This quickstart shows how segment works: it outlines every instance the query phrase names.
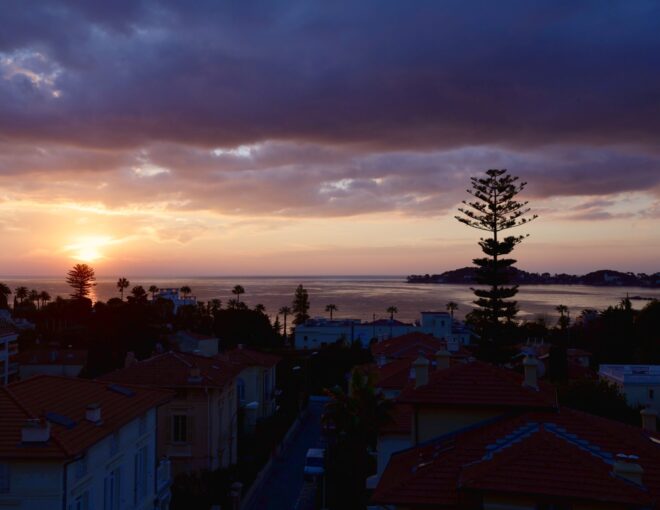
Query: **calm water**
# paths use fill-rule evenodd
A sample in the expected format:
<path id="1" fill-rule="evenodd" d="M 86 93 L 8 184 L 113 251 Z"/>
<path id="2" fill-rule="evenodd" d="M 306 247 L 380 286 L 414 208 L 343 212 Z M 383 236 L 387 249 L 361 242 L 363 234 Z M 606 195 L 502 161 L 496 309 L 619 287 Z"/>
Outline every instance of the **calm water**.
<path id="1" fill-rule="evenodd" d="M 204 301 L 217 297 L 225 303 L 234 296 L 230 293 L 234 285 L 241 284 L 247 292 L 240 298 L 251 306 L 260 303 L 266 305 L 267 313 L 272 314 L 283 305 L 290 305 L 296 286 L 302 283 L 309 293 L 311 304 L 311 315 L 326 315 L 324 309 L 326 304 L 335 303 L 339 309 L 335 316 L 369 319 L 375 314 L 377 318 L 387 316 L 385 309 L 392 305 L 398 308 L 397 318 L 406 321 L 417 319 L 421 310 L 444 310 L 448 301 L 459 303 L 458 318 L 471 310 L 473 297 L 468 286 L 437 284 L 408 284 L 403 277 L 354 276 L 311 277 L 248 277 L 130 278 L 131 286 L 140 285 L 146 288 L 153 284 L 161 288 L 189 285 L 197 299 Z M 545 285 L 541 286 L 521 286 L 517 297 L 521 311 L 520 317 L 544 315 L 556 317 L 555 307 L 559 304 L 566 304 L 574 318 L 584 308 L 603 309 L 616 303 L 628 293 L 632 296 L 660 297 L 660 291 L 653 289 L 618 287 L 604 287 Z M 61 278 L 42 278 L 0 277 L 12 289 L 23 284 L 30 289 L 47 290 L 52 296 L 69 294 L 69 289 Z M 99 278 L 94 291 L 94 299 L 106 300 L 119 295 L 115 287 L 116 277 Z M 641 308 L 647 301 L 633 301 L 633 307 Z"/>

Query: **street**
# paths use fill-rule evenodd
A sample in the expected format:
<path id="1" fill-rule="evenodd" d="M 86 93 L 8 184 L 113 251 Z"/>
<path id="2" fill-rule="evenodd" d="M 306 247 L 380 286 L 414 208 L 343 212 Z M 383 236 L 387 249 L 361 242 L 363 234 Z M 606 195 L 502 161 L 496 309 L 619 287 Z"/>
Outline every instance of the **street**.
<path id="1" fill-rule="evenodd" d="M 307 510 L 313 508 L 313 492 L 310 488 L 310 484 L 304 484 L 303 471 L 307 450 L 318 445 L 321 431 L 320 422 L 324 402 L 310 399 L 308 410 L 301 427 L 286 450 L 274 461 L 273 468 L 261 491 L 254 499 L 252 504 L 246 510 Z"/>

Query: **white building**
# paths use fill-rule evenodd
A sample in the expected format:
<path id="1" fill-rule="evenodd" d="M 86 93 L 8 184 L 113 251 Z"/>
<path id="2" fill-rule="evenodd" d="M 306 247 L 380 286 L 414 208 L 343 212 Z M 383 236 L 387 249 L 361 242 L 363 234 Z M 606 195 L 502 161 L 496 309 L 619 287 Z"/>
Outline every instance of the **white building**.
<path id="1" fill-rule="evenodd" d="M 436 338 L 461 345 L 466 345 L 470 343 L 470 331 L 461 323 L 453 318 L 446 312 L 421 312 L 421 320 L 414 324 L 401 322 L 397 320 L 382 319 L 371 322 L 364 322 L 352 319 L 338 320 L 330 320 L 323 318 L 310 319 L 306 323 L 295 328 L 295 348 L 300 349 L 315 349 L 335 342 L 343 338 L 348 342 L 360 341 L 366 348 L 372 340 L 381 341 L 414 332 L 419 332 L 429 334 Z"/>
<path id="2" fill-rule="evenodd" d="M 636 365 L 608 364 L 599 366 L 599 377 L 604 380 L 618 387 L 620 391 L 626 398 L 629 405 L 633 407 L 641 406 L 644 407 L 650 407 L 656 410 L 660 411 L 660 365 Z"/>
<path id="3" fill-rule="evenodd" d="M 36 376 L 0 389 L 0 507 L 4 509 L 39 510 L 118 510 L 127 508 L 138 510 L 169 508 L 170 484 L 169 461 L 156 459 L 156 425 L 157 407 L 171 399 L 171 394 L 137 387 L 119 386 L 95 381 L 55 376 Z"/>
<path id="4" fill-rule="evenodd" d="M 18 352 L 18 334 L 14 328 L 6 323 L 0 322 L 0 385 L 7 384 L 18 376 L 18 364 L 16 360 Z"/>
<path id="5" fill-rule="evenodd" d="M 180 290 L 177 288 L 163 288 L 165 289 L 160 289 L 156 295 L 156 299 L 160 298 L 172 301 L 174 305 L 173 313 L 176 313 L 179 307 L 187 305 L 191 305 L 196 306 L 197 301 L 195 296 L 185 296 L 180 294 Z"/>

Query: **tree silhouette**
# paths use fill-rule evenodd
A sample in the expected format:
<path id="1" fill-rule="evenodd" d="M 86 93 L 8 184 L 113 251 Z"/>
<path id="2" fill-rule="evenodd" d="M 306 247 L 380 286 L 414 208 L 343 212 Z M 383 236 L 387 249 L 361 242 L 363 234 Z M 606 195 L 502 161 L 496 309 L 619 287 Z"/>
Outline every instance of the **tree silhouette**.
<path id="1" fill-rule="evenodd" d="M 561 329 L 563 330 L 567 328 L 569 324 L 570 319 L 569 318 L 569 308 L 565 305 L 561 304 L 556 307 L 556 311 L 560 313 L 560 317 L 558 322 Z"/>
<path id="2" fill-rule="evenodd" d="M 15 289 L 15 298 L 19 300 L 21 304 L 28 296 L 29 292 L 27 287 L 23 286 L 20 286 Z"/>
<path id="3" fill-rule="evenodd" d="M 509 254 L 527 235 L 501 237 L 501 232 L 524 225 L 538 216 L 526 217 L 530 210 L 527 206 L 528 202 L 521 202 L 514 199 L 526 187 L 526 182 L 518 182 L 520 178 L 510 175 L 506 169 L 489 169 L 483 178 L 471 178 L 471 188 L 466 191 L 476 199 L 471 202 L 463 201 L 464 207 L 458 209 L 461 214 L 454 217 L 459 221 L 472 228 L 490 233 L 490 237 L 480 239 L 479 244 L 486 257 L 473 259 L 473 263 L 477 266 L 476 279 L 478 284 L 490 286 L 486 289 L 472 289 L 477 299 L 473 302 L 480 308 L 480 314 L 485 322 L 487 337 L 495 342 L 499 339 L 501 328 L 501 319 L 508 321 L 513 320 L 518 310 L 516 301 L 508 300 L 515 296 L 518 290 L 518 285 L 509 286 L 511 267 L 517 260 L 503 257 Z"/>
<path id="4" fill-rule="evenodd" d="M 119 278 L 116 284 L 117 289 L 120 291 L 120 298 L 123 302 L 123 298 L 124 290 L 128 288 L 130 284 L 129 280 L 124 277 L 120 277 L 122 278 Z"/>
<path id="5" fill-rule="evenodd" d="M 283 317 L 283 334 L 286 341 L 287 335 L 287 320 L 288 316 L 292 314 L 292 308 L 288 306 L 284 306 L 279 309 L 279 315 L 280 313 Z"/>
<path id="6" fill-rule="evenodd" d="M 300 284 L 296 289 L 292 305 L 292 312 L 296 315 L 293 322 L 296 326 L 302 324 L 311 317 L 308 314 L 310 306 L 309 298 L 307 290 Z"/>
<path id="7" fill-rule="evenodd" d="M 131 296 L 133 301 L 136 302 L 145 302 L 147 298 L 147 292 L 143 287 L 138 285 L 138 286 L 133 287 L 131 291 L 132 296 Z"/>
<path id="8" fill-rule="evenodd" d="M 46 291 L 41 291 L 39 294 L 39 298 L 42 304 L 41 306 L 44 307 L 50 300 L 51 302 L 51 297 L 49 293 Z"/>
<path id="9" fill-rule="evenodd" d="M 4 309 L 8 308 L 8 297 L 12 292 L 9 286 L 1 282 L 0 281 L 0 309 Z"/>
<path id="10" fill-rule="evenodd" d="M 334 304 L 329 304 L 325 306 L 325 311 L 330 313 L 330 320 L 333 320 L 333 312 L 337 311 L 338 309 L 336 305 Z"/>
<path id="11" fill-rule="evenodd" d="M 240 302 L 240 296 L 245 293 L 245 289 L 240 285 L 235 285 L 231 292 L 236 296 L 237 303 L 238 302 Z"/>
<path id="12" fill-rule="evenodd" d="M 151 285 L 148 290 L 151 294 L 152 296 L 152 300 L 155 300 L 155 295 L 159 290 L 160 289 L 156 286 L 155 285 Z"/>
<path id="13" fill-rule="evenodd" d="M 258 303 L 260 304 L 255 305 L 254 310 L 260 313 L 265 314 L 266 309 L 264 304 Z"/>
<path id="14" fill-rule="evenodd" d="M 90 293 L 92 288 L 96 285 L 96 279 L 94 269 L 90 266 L 86 264 L 76 264 L 67 274 L 66 283 L 72 287 L 74 291 L 71 295 L 72 298 L 77 299 L 87 298 Z"/>
<path id="15" fill-rule="evenodd" d="M 455 312 L 458 308 L 458 304 L 452 301 L 451 301 L 446 304 L 446 308 L 448 312 L 449 312 L 452 319 L 454 318 L 454 310 Z"/>
<path id="16" fill-rule="evenodd" d="M 35 289 L 33 289 L 29 291 L 28 298 L 32 303 L 37 303 L 38 306 L 39 294 L 39 292 Z"/>
<path id="17" fill-rule="evenodd" d="M 186 298 L 190 295 L 192 291 L 190 287 L 186 285 L 185 285 L 180 288 L 180 292 L 183 294 L 184 298 Z"/>
<path id="18" fill-rule="evenodd" d="M 391 306 L 386 309 L 386 312 L 390 314 L 390 320 L 394 320 L 394 315 L 398 313 L 398 308 L 395 306 Z"/>

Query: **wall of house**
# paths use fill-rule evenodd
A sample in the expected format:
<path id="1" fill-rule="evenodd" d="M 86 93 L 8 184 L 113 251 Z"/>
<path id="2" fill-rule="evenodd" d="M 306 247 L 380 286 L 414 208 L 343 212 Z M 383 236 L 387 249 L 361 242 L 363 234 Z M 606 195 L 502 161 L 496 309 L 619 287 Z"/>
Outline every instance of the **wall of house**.
<path id="1" fill-rule="evenodd" d="M 36 364 L 32 364 L 28 365 L 20 365 L 19 368 L 20 379 L 25 379 L 35 375 L 45 374 L 48 375 L 57 375 L 62 376 L 77 377 L 80 373 L 83 367 L 82 365 L 67 365 L 45 364 L 38 365 Z"/>
<path id="2" fill-rule="evenodd" d="M 4 509 L 37 510 L 61 510 L 63 497 L 62 466 L 61 462 L 45 461 L 10 461 L 9 466 L 9 492 L 0 494 L 0 508 Z"/>
<path id="3" fill-rule="evenodd" d="M 384 471 L 392 455 L 397 452 L 411 447 L 412 445 L 411 439 L 409 434 L 386 434 L 382 435 L 379 435 L 377 443 L 377 476 L 380 477 Z"/>
<path id="4" fill-rule="evenodd" d="M 650 407 L 660 412 L 660 384 L 655 384 L 651 383 L 647 384 L 637 383 L 632 384 L 626 384 L 619 386 L 627 401 L 630 406 L 635 407 L 639 406 L 646 407 Z"/>
<path id="5" fill-rule="evenodd" d="M 113 471 L 117 470 L 119 477 L 118 501 L 117 508 L 133 508 L 137 510 L 151 508 L 156 497 L 156 473 L 159 456 L 156 447 L 157 434 L 156 430 L 157 420 L 156 410 L 152 409 L 140 419 L 135 419 L 120 429 L 116 435 L 112 434 L 90 448 L 82 458 L 66 465 L 67 509 L 76 510 L 75 502 L 79 498 L 88 498 L 89 509 L 103 509 L 104 505 L 106 479 Z M 142 448 L 146 448 L 146 487 L 143 494 L 136 490 L 136 456 Z"/>
<path id="6" fill-rule="evenodd" d="M 482 421 L 493 418 L 502 414 L 503 410 L 493 407 L 466 407 L 437 407 L 419 408 L 413 419 L 412 436 L 412 441 L 415 442 L 415 434 L 417 433 L 417 442 L 423 442 L 441 435 L 458 430 Z"/>

